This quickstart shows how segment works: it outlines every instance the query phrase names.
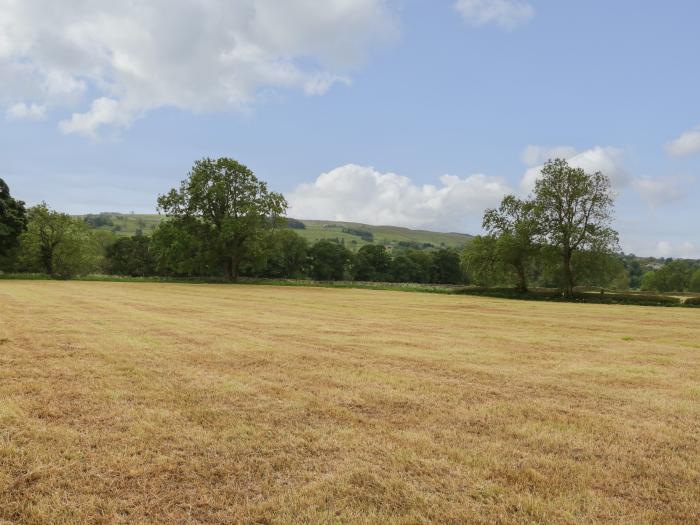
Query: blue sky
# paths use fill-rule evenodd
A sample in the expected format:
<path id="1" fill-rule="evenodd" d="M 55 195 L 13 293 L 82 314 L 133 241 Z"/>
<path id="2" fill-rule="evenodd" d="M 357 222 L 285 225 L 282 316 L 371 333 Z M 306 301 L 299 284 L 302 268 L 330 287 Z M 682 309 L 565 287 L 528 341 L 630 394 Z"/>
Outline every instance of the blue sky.
<path id="1" fill-rule="evenodd" d="M 3 4 L 0 20 L 0 150 L 3 160 L 0 171 L 15 195 L 32 204 L 43 200 L 53 207 L 75 213 L 106 211 L 153 212 L 156 198 L 184 178 L 193 161 L 204 156 L 231 156 L 245 163 L 291 202 L 290 214 L 300 218 L 340 219 L 477 233 L 484 207 L 495 205 L 505 192 L 527 194 L 543 160 L 562 155 L 586 169 L 606 171 L 619 194 L 616 223 L 625 251 L 646 255 L 700 257 L 700 67 L 699 2 L 492 0 L 330 0 L 322 4 L 309 0 L 153 0 L 142 8 L 93 0 L 25 0 Z"/>

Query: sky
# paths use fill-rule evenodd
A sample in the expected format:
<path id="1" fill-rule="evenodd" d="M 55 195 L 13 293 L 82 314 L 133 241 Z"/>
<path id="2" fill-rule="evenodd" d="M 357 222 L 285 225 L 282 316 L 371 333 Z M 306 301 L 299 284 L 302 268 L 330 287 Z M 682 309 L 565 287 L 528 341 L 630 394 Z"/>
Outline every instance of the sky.
<path id="1" fill-rule="evenodd" d="M 104 0 L 0 0 L 0 174 L 14 195 L 31 205 L 44 201 L 54 208 L 76 214 L 105 211 L 154 213 L 157 196 L 178 185 L 197 158 L 230 156 L 246 164 L 274 190 L 285 194 L 294 218 L 340 220 L 479 234 L 484 208 L 495 206 L 506 193 L 528 196 L 546 159 L 559 156 L 588 171 L 602 171 L 610 177 L 617 196 L 615 223 L 624 252 L 665 257 L 700 257 L 700 30 L 700 3 L 695 0 L 644 1 L 620 0 L 163 0 L 111 2 Z"/>

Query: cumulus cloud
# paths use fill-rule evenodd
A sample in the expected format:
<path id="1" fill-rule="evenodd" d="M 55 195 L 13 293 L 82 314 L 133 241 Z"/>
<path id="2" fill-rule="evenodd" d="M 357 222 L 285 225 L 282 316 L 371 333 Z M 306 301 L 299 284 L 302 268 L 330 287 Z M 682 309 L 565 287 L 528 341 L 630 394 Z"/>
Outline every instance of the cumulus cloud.
<path id="1" fill-rule="evenodd" d="M 659 257 L 695 258 L 700 257 L 700 248 L 695 245 L 694 243 L 687 241 L 679 243 L 674 243 L 664 240 L 657 242 L 655 249 L 654 256 Z"/>
<path id="2" fill-rule="evenodd" d="M 11 120 L 40 120 L 44 118 L 46 113 L 46 106 L 35 104 L 33 103 L 29 105 L 23 102 L 19 102 L 8 107 L 6 113 L 7 118 Z"/>
<path id="3" fill-rule="evenodd" d="M 494 24 L 506 29 L 512 29 L 519 25 L 526 23 L 535 16 L 535 11 L 532 5 L 528 2 L 524 0 L 457 0 L 453 7 L 459 12 L 466 23 L 475 26 L 481 26 L 489 24 Z"/>
<path id="4" fill-rule="evenodd" d="M 533 145 L 528 145 L 523 151 L 521 157 L 524 164 L 530 167 L 539 166 L 543 165 L 548 160 L 558 158 L 570 158 L 576 155 L 576 149 L 570 146 L 563 146 L 545 147 Z"/>
<path id="5" fill-rule="evenodd" d="M 666 144 L 666 150 L 670 155 L 678 157 L 700 153 L 700 125 L 692 129 L 683 133 L 677 138 Z"/>
<path id="6" fill-rule="evenodd" d="M 120 106 L 119 101 L 112 99 L 103 97 L 93 101 L 89 110 L 84 113 L 73 113 L 70 119 L 60 122 L 59 126 L 64 133 L 76 133 L 95 138 L 98 130 L 102 126 L 107 125 L 125 127 L 131 123 L 133 112 Z"/>
<path id="7" fill-rule="evenodd" d="M 561 146 L 554 148 L 545 148 L 534 146 L 528 146 L 524 151 L 522 157 L 525 163 L 530 166 L 522 177 L 521 184 L 522 192 L 527 193 L 532 192 L 543 168 L 543 162 L 551 158 L 565 158 L 571 166 L 583 169 L 587 172 L 602 172 L 610 178 L 613 188 L 618 190 L 628 185 L 632 179 L 623 164 L 623 152 L 616 148 L 599 146 L 579 152 L 574 148 L 566 146 Z M 532 165 L 531 162 L 540 162 L 540 165 Z"/>
<path id="8" fill-rule="evenodd" d="M 394 173 L 382 173 L 371 167 L 348 164 L 322 174 L 313 182 L 299 185 L 287 198 L 290 204 L 289 216 L 305 219 L 322 219 L 357 222 L 379 225 L 393 225 L 417 228 L 428 228 L 446 231 L 474 231 L 478 226 L 485 208 L 495 206 L 505 194 L 513 192 L 511 188 L 501 179 L 480 174 L 471 175 L 464 178 L 448 175 L 440 176 L 439 185 L 417 185 L 408 178 Z"/>
<path id="9" fill-rule="evenodd" d="M 337 82 L 348 82 L 348 73 L 362 61 L 371 47 L 394 37 L 398 28 L 384 0 L 284 0 L 154 0 L 147 2 L 108 2 L 89 0 L 57 2 L 50 0 L 5 0 L 0 11 L 0 103 L 9 104 L 18 99 L 31 100 L 30 104 L 70 107 L 78 111 L 60 125 L 64 132 L 92 135 L 104 125 L 126 126 L 148 110 L 166 106 L 195 111 L 247 108 L 262 89 L 295 89 L 311 95 L 323 94 Z M 85 100 L 86 93 L 96 93 L 92 100 Z"/>
<path id="10" fill-rule="evenodd" d="M 677 177 L 664 177 L 660 178 L 640 177 L 633 180 L 632 185 L 642 198 L 651 208 L 657 208 L 679 200 L 683 198 L 684 194 L 683 184 L 687 180 Z"/>

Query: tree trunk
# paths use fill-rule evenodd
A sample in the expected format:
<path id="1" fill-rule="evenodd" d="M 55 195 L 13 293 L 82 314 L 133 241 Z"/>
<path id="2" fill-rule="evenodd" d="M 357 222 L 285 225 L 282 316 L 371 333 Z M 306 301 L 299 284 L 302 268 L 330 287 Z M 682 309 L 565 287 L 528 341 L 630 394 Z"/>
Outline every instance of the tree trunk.
<path id="1" fill-rule="evenodd" d="M 225 260 L 224 268 L 225 272 L 225 277 L 227 281 L 235 281 L 233 257 L 227 257 Z"/>
<path id="2" fill-rule="evenodd" d="M 521 264 L 516 267 L 517 279 L 517 291 L 522 293 L 526 293 L 528 291 L 526 274 L 525 269 Z"/>
<path id="3" fill-rule="evenodd" d="M 573 272 L 571 267 L 572 253 L 570 250 L 565 250 L 563 256 L 564 272 L 564 276 L 565 280 L 563 288 L 564 295 L 569 297 L 573 296 L 574 292 L 574 281 Z"/>
<path id="4" fill-rule="evenodd" d="M 237 281 L 237 280 L 239 276 L 239 272 L 240 262 L 238 256 L 234 255 L 232 258 L 232 281 Z"/>
<path id="5" fill-rule="evenodd" d="M 48 275 L 53 275 L 53 251 L 48 247 L 42 247 L 40 252 L 41 254 L 41 260 L 45 270 Z"/>
<path id="6" fill-rule="evenodd" d="M 240 258 L 236 255 L 232 256 L 228 256 L 225 260 L 225 274 L 226 280 L 230 282 L 236 282 L 239 276 Z"/>

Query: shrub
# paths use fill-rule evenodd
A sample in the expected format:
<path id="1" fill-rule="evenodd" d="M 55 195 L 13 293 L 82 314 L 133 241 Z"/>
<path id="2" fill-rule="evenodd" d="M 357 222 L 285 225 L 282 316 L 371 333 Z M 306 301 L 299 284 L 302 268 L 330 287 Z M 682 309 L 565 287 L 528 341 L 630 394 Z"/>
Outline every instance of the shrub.
<path id="1" fill-rule="evenodd" d="M 618 304 L 648 306 L 681 306 L 681 301 L 676 297 L 652 294 L 600 293 L 577 293 L 570 297 L 562 296 L 561 292 L 553 289 L 532 291 L 523 293 L 511 288 L 464 287 L 454 292 L 458 294 L 476 295 L 512 299 L 538 300 L 600 304 Z"/>
<path id="2" fill-rule="evenodd" d="M 291 229 L 306 229 L 305 225 L 302 221 L 290 218 L 285 219 L 287 223 L 287 227 Z"/>
<path id="3" fill-rule="evenodd" d="M 345 233 L 359 237 L 366 242 L 372 243 L 374 239 L 373 233 L 369 231 L 365 230 L 358 229 L 352 228 L 344 228 L 341 230 Z"/>

